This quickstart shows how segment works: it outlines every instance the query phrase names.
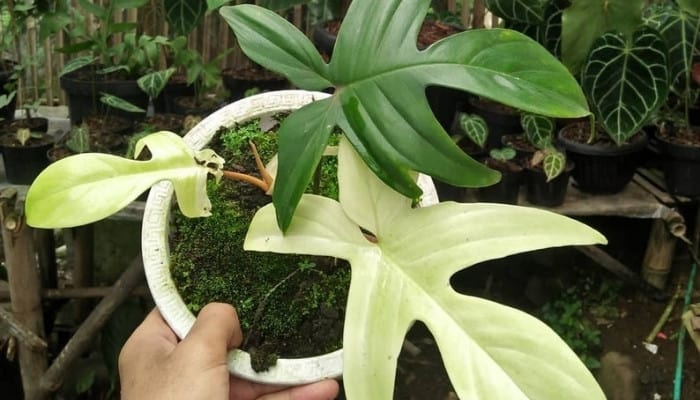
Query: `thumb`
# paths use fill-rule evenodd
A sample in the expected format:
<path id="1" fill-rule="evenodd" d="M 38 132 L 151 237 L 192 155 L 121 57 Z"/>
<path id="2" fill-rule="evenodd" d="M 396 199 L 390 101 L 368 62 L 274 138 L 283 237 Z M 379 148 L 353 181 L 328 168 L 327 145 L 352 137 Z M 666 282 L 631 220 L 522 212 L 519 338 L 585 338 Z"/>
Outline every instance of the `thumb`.
<path id="1" fill-rule="evenodd" d="M 211 303 L 202 308 L 191 330 L 181 344 L 182 348 L 203 346 L 210 350 L 212 349 L 221 348 L 224 355 L 226 350 L 239 346 L 242 340 L 242 334 L 237 314 L 233 306 L 223 303 Z"/>

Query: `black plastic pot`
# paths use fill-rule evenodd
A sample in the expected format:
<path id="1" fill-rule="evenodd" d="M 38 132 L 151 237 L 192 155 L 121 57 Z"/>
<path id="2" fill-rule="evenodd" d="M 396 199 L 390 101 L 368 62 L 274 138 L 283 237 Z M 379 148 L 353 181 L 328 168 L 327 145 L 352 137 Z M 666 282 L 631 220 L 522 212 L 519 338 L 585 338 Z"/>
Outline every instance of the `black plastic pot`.
<path id="1" fill-rule="evenodd" d="M 261 92 L 289 89 L 289 83 L 284 77 L 273 73 L 267 70 L 261 69 L 257 75 L 253 76 L 244 76 L 234 69 L 227 69 L 222 72 L 223 85 L 229 93 L 229 100 L 234 101 L 245 97 L 247 91 L 254 88 Z"/>
<path id="2" fill-rule="evenodd" d="M 144 117 L 146 114 L 131 113 L 107 106 L 100 101 L 101 93 L 107 93 L 118 97 L 144 109 L 148 108 L 148 97 L 138 86 L 136 80 L 123 79 L 119 80 L 103 80 L 82 78 L 85 76 L 92 76 L 89 70 L 81 69 L 61 76 L 60 81 L 61 87 L 67 94 L 71 125 L 76 125 L 82 122 L 85 117 L 93 115 L 115 115 L 124 117 L 132 120 Z"/>
<path id="3" fill-rule="evenodd" d="M 662 137 L 657 137 L 655 141 L 657 147 L 663 158 L 663 167 L 666 186 L 668 192 L 674 195 L 690 197 L 700 197 L 700 147 L 693 146 L 676 143 L 667 140 Z"/>
<path id="4" fill-rule="evenodd" d="M 622 191 L 631 180 L 642 159 L 642 153 L 648 142 L 646 133 L 641 131 L 631 138 L 629 143 L 618 146 L 611 141 L 588 144 L 575 141 L 565 137 L 567 129 L 575 129 L 576 125 L 572 124 L 565 127 L 560 131 L 559 140 L 566 150 L 568 158 L 573 161 L 576 166 L 571 175 L 580 191 L 596 194 L 613 194 Z"/>
<path id="5" fill-rule="evenodd" d="M 502 136 L 510 134 L 517 134 L 522 132 L 520 121 L 520 117 L 517 111 L 508 107 L 489 101 L 471 97 L 461 110 L 459 110 L 467 113 L 476 114 L 482 117 L 488 127 L 489 133 L 486 145 L 487 148 L 501 147 Z M 450 131 L 458 134 L 461 129 L 458 122 L 458 117 L 456 114 Z"/>
<path id="6" fill-rule="evenodd" d="M 12 126 L 17 125 L 17 126 L 25 120 L 16 120 L 11 123 L 4 126 L 7 130 L 0 138 L 0 148 L 3 158 L 6 178 L 8 182 L 14 184 L 27 185 L 31 184 L 41 171 L 49 165 L 48 151 L 53 147 L 53 138 L 46 134 L 46 129 L 49 122 L 44 118 L 33 118 L 26 124 L 32 127 L 32 131 L 44 133 L 40 139 L 31 138 L 23 147 L 15 138 L 16 134 Z"/>
<path id="7" fill-rule="evenodd" d="M 320 52 L 325 55 L 330 57 L 332 55 L 335 44 L 336 39 L 336 35 L 330 32 L 326 28 L 326 24 L 333 21 L 323 21 L 315 26 L 312 32 L 312 40 L 315 45 Z"/>
<path id="8" fill-rule="evenodd" d="M 548 182 L 544 171 L 538 168 L 525 168 L 526 199 L 530 204 L 548 207 L 555 207 L 564 203 L 568 189 L 569 181 L 574 164 L 567 160 L 567 165 L 564 171 L 552 180 Z"/>
<path id="9" fill-rule="evenodd" d="M 0 95 L 10 94 L 9 90 L 5 89 L 5 85 L 9 83 L 13 82 L 14 62 L 10 61 L 4 61 L 0 67 Z M 14 119 L 15 112 L 16 108 L 16 100 L 17 96 L 14 96 L 10 103 L 4 107 L 0 108 L 0 118 L 5 121 Z"/>
<path id="10" fill-rule="evenodd" d="M 523 179 L 523 169 L 521 168 L 510 170 L 506 170 L 497 167 L 492 163 L 487 160 L 486 165 L 492 168 L 497 169 L 501 172 L 501 180 L 497 183 L 490 186 L 476 189 L 476 195 L 477 199 L 482 202 L 490 202 L 510 204 L 518 204 L 519 190 Z"/>
<path id="11" fill-rule="evenodd" d="M 189 85 L 184 81 L 179 81 L 170 79 L 172 80 L 168 82 L 159 96 L 154 101 L 154 106 L 156 113 L 175 113 L 175 107 L 174 102 L 177 97 L 195 96 L 194 85 Z"/>

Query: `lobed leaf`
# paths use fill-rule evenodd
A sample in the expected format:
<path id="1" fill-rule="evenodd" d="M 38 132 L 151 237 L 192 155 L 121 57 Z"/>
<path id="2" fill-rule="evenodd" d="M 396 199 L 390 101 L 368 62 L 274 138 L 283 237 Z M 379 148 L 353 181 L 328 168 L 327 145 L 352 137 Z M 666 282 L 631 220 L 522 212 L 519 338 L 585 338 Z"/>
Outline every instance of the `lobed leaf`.
<path id="1" fill-rule="evenodd" d="M 330 128 L 339 126 L 366 163 L 379 178 L 404 195 L 415 198 L 421 194 L 411 175 L 412 171 L 424 172 L 456 186 L 487 186 L 497 181 L 499 175 L 468 157 L 452 142 L 434 117 L 425 96 L 426 86 L 442 86 L 465 90 L 523 110 L 556 117 L 579 117 L 588 113 L 585 97 L 571 75 L 553 56 L 531 39 L 512 31 L 495 29 L 469 31 L 449 37 L 420 52 L 416 46 L 417 35 L 430 3 L 426 0 L 407 1 L 393 0 L 379 1 L 355 0 L 351 4 L 338 36 L 332 60 L 327 66 L 307 37 L 272 11 L 249 5 L 222 8 L 220 12 L 233 29 L 244 52 L 257 63 L 284 75 L 298 86 L 307 89 L 319 89 L 336 86 L 327 115 L 317 114 Z M 306 143 L 280 139 L 280 170 L 309 169 L 295 174 L 298 180 L 277 179 L 276 187 L 289 195 L 273 196 L 281 228 L 287 228 L 302 189 L 308 182 L 300 178 L 310 177 L 315 164 L 305 163 L 300 167 L 288 163 L 303 153 Z M 284 128 L 285 132 L 308 131 L 307 122 L 297 118 L 294 126 Z M 377 54 L 392 54 L 384 58 Z"/>
<path id="2" fill-rule="evenodd" d="M 567 399 L 603 400 L 604 396 L 592 375 L 571 349 L 548 327 L 525 313 L 485 300 L 458 294 L 449 286 L 449 278 L 459 270 L 484 261 L 526 251 L 554 246 L 604 243 L 605 239 L 598 233 L 573 219 L 539 209 L 496 204 L 447 202 L 424 208 L 412 209 L 410 199 L 401 196 L 377 178 L 345 140 L 341 140 L 339 151 L 340 204 L 332 200 L 305 194 L 286 234 L 276 227 L 274 205 L 259 209 L 252 222 L 243 248 L 249 250 L 332 256 L 350 260 L 352 274 L 344 330 L 344 383 L 348 399 L 380 400 L 392 398 L 397 359 L 406 333 L 414 320 L 424 321 L 435 337 L 451 381 L 460 399 L 556 399 L 566 392 Z M 376 236 L 376 243 L 363 238 L 360 227 L 370 229 Z"/>
<path id="3" fill-rule="evenodd" d="M 79 226 L 97 221 L 116 213 L 157 182 L 167 180 L 174 184 L 178 203 L 183 214 L 189 217 L 207 216 L 211 207 L 206 191 L 206 179 L 210 170 L 207 165 L 223 163 L 220 159 L 207 154 L 196 153 L 187 146 L 181 137 L 171 132 L 158 132 L 143 138 L 137 145 L 137 155 L 146 146 L 151 151 L 152 157 L 149 161 L 136 161 L 101 153 L 85 153 L 64 158 L 52 164 L 41 172 L 28 190 L 25 207 L 28 225 L 39 228 L 55 228 Z M 76 206 L 75 199 L 80 199 L 80 204 L 90 204 L 89 208 Z M 200 159 L 204 156 L 209 164 L 202 164 Z"/>

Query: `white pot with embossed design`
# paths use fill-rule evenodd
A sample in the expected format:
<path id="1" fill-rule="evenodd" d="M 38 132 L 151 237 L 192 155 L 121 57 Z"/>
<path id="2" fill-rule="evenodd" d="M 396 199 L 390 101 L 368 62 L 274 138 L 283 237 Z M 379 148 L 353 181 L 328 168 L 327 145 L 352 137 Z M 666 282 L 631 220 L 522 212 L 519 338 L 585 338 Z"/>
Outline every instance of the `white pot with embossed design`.
<path id="1" fill-rule="evenodd" d="M 163 317 L 179 338 L 184 338 L 193 326 L 195 317 L 187 308 L 176 288 L 170 272 L 170 255 L 168 241 L 168 231 L 172 201 L 174 192 L 171 182 L 161 182 L 152 187 L 145 207 L 142 231 L 142 252 L 146 276 L 151 293 Z M 200 150 L 208 144 L 221 127 L 229 127 L 268 115 L 297 109 L 311 102 L 328 97 L 327 93 L 298 90 L 284 90 L 264 93 L 246 98 L 227 105 L 205 118 L 187 133 L 185 140 L 193 149 Z M 256 382 L 285 385 L 303 384 L 340 376 L 342 372 L 342 349 L 333 352 L 312 357 L 292 359 L 278 359 L 276 365 L 263 372 L 255 372 L 251 365 L 249 354 L 242 350 L 232 350 L 228 356 L 228 368 L 232 374 Z M 437 201 L 433 184 L 429 178 L 422 176 L 418 183 L 424 190 L 423 203 Z"/>

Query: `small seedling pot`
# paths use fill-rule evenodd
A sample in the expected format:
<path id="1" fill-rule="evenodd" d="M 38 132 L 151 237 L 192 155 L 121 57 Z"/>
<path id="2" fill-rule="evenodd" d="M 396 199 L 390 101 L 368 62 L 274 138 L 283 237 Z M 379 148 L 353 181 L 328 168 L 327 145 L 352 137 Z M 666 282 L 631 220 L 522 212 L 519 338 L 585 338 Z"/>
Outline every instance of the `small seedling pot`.
<path id="1" fill-rule="evenodd" d="M 568 189 L 571 172 L 574 167 L 573 162 L 567 162 L 565 170 L 559 175 L 548 182 L 544 171 L 540 168 L 526 167 L 525 172 L 526 198 L 529 203 L 536 205 L 547 207 L 557 207 L 564 203 Z"/>

